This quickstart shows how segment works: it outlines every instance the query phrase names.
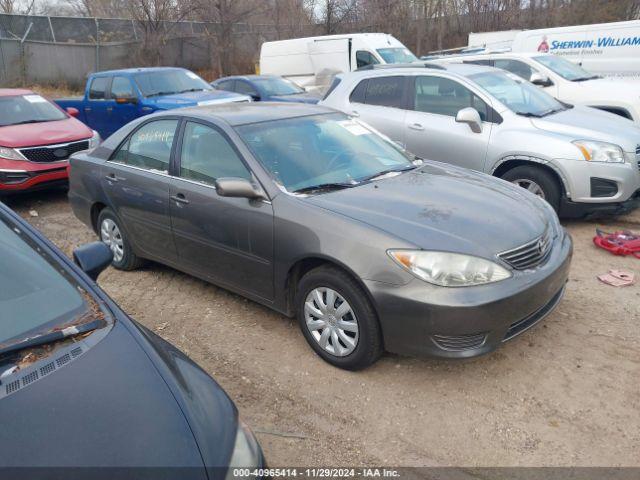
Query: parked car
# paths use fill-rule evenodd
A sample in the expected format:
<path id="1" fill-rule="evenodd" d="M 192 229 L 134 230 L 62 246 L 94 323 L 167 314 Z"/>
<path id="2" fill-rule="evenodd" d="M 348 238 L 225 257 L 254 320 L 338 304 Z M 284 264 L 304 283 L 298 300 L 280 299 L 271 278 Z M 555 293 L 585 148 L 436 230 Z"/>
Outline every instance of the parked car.
<path id="1" fill-rule="evenodd" d="M 117 130 L 134 119 L 154 112 L 197 105 L 206 105 L 250 101 L 249 96 L 214 90 L 207 82 L 191 71 L 181 68 L 157 67 L 155 68 L 141 68 L 107 71 L 91 74 L 88 78 L 83 97 L 56 99 L 56 103 L 63 108 L 76 108 L 79 113 L 78 118 L 91 128 L 99 132 L 102 138 L 107 138 Z"/>
<path id="2" fill-rule="evenodd" d="M 581 65 L 589 71 L 601 75 L 619 77 L 636 80 L 640 80 L 640 20 L 621 21 L 587 25 L 579 25 L 528 30 L 517 33 L 514 38 L 511 47 L 514 52 L 541 52 L 554 54 Z"/>
<path id="3" fill-rule="evenodd" d="M 220 78 L 211 84 L 215 89 L 235 92 L 248 95 L 255 101 L 296 102 L 303 103 L 316 104 L 321 99 L 320 95 L 306 92 L 305 90 L 293 82 L 276 75 L 246 75 L 242 76 L 232 76 Z"/>
<path id="4" fill-rule="evenodd" d="M 640 97 L 637 83 L 611 78 L 606 79 L 586 70 L 581 66 L 557 55 L 537 53 L 521 53 L 506 52 L 502 53 L 482 53 L 475 55 L 453 55 L 440 58 L 438 62 L 475 64 L 492 66 L 506 70 L 542 88 L 551 95 L 564 102 L 592 107 L 614 113 L 640 124 Z"/>
<path id="5" fill-rule="evenodd" d="M 617 115 L 583 106 L 573 106 L 559 101 L 515 75 L 490 67 L 456 64 L 440 66 L 376 69 L 337 76 L 335 87 L 321 103 L 360 118 L 419 156 L 445 162 L 491 174 L 517 184 L 546 199 L 562 217 L 579 217 L 587 214 L 623 213 L 637 207 L 640 202 L 640 127 Z"/>
<path id="6" fill-rule="evenodd" d="M 299 38 L 266 42 L 262 44 L 260 54 L 260 74 L 278 75 L 289 78 L 309 91 L 325 89 L 337 73 L 353 71 L 362 67 L 375 64 L 384 64 L 405 63 L 417 61 L 413 53 L 392 35 L 381 33 L 357 33 Z"/>
<path id="7" fill-rule="evenodd" d="M 32 227 L 0 203 L 0 408 L 0 470 L 19 469 L 21 478 L 41 478 L 43 468 L 57 467 L 68 478 L 95 478 L 99 468 L 110 468 L 109 478 L 138 478 L 142 466 L 168 479 L 236 478 L 232 467 L 261 468 L 264 463 L 262 452 L 252 433 L 239 419 L 236 407 L 217 383 L 183 353 L 127 316 L 94 282 L 101 271 L 111 263 L 112 251 L 100 241 L 80 247 L 74 253 L 74 259 L 84 272 Z"/>
<path id="8" fill-rule="evenodd" d="M 66 185 L 68 176 L 67 171 L 68 158 L 72 153 L 93 148 L 101 141 L 99 135 L 74 118 L 78 112 L 72 108 L 65 111 L 41 96 L 30 90 L 20 89 L 0 89 L 0 194 Z"/>
<path id="9" fill-rule="evenodd" d="M 152 259 L 232 290 L 289 316 L 296 316 L 306 339 L 315 352 L 332 365 L 357 370 L 373 363 L 384 349 L 396 353 L 445 357 L 469 357 L 489 352 L 538 322 L 558 304 L 565 286 L 573 245 L 548 203 L 518 187 L 480 173 L 414 158 L 374 131 L 336 111 L 314 105 L 257 103 L 183 109 L 141 119 L 121 130 L 93 152 L 72 157 L 70 200 L 74 213 L 113 248 L 115 268 L 130 270 L 140 266 L 143 259 Z"/>

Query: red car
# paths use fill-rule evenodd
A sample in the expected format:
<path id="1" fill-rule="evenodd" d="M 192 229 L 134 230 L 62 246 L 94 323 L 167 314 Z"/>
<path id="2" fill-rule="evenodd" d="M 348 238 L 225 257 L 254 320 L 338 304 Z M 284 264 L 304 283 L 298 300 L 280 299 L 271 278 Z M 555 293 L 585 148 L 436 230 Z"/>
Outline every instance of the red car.
<path id="1" fill-rule="evenodd" d="M 22 191 L 67 184 L 68 176 L 67 168 L 69 155 L 96 147 L 101 142 L 98 134 L 73 117 L 79 113 L 76 109 L 63 110 L 53 103 L 32 91 L 21 89 L 0 89 L 0 194 L 16 191 Z"/>

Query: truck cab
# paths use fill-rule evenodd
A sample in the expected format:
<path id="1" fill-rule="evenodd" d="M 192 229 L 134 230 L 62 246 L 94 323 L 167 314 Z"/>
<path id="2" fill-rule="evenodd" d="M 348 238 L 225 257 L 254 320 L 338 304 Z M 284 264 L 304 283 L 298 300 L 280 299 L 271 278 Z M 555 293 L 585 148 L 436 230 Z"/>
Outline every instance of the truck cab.
<path id="1" fill-rule="evenodd" d="M 214 90 L 207 82 L 191 71 L 180 68 L 160 67 L 162 68 L 140 68 L 108 71 L 91 74 L 88 79 L 83 97 L 54 100 L 63 109 L 74 108 L 78 110 L 77 118 L 99 133 L 103 139 L 108 137 L 121 127 L 139 117 L 158 111 L 198 105 L 209 105 L 218 103 L 241 102 L 252 101 L 249 96 Z"/>

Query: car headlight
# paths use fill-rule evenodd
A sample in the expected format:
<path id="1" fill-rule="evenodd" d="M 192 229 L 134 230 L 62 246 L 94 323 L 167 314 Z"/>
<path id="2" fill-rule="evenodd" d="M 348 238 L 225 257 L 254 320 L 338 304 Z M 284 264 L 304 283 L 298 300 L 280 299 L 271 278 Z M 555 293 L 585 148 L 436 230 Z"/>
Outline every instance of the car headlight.
<path id="1" fill-rule="evenodd" d="M 621 147 L 617 145 L 605 142 L 586 140 L 577 140 L 572 142 L 581 152 L 585 160 L 593 162 L 620 163 L 624 163 L 625 161 L 624 153 Z"/>
<path id="2" fill-rule="evenodd" d="M 250 478 L 240 475 L 234 474 L 234 469 L 254 469 L 263 467 L 261 450 L 255 437 L 247 425 L 238 419 L 238 428 L 236 436 L 235 443 L 231 458 L 229 462 L 229 467 L 225 478 L 228 480 L 242 478 Z"/>
<path id="3" fill-rule="evenodd" d="M 89 148 L 91 149 L 95 148 L 99 146 L 101 142 L 101 138 L 99 133 L 97 131 L 93 130 L 93 134 L 89 141 Z"/>
<path id="4" fill-rule="evenodd" d="M 395 262 L 421 279 L 435 285 L 447 287 L 459 287 L 479 285 L 503 280 L 511 277 L 511 272 L 499 265 L 491 261 L 477 257 L 461 254 L 435 251 L 389 250 L 388 253 Z"/>
<path id="5" fill-rule="evenodd" d="M 0 147 L 0 158 L 3 158 L 11 160 L 26 160 L 24 156 L 18 151 L 12 148 L 4 147 Z"/>

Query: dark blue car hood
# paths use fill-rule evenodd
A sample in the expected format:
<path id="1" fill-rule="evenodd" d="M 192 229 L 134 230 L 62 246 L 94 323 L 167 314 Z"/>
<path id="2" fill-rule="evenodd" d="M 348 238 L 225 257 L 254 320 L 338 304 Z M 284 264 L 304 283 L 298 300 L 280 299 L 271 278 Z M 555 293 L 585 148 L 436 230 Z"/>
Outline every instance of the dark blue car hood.
<path id="1" fill-rule="evenodd" d="M 205 389 L 206 409 L 199 401 L 203 395 L 203 384 L 189 384 L 194 364 L 159 338 L 149 341 L 144 339 L 151 333 L 117 322 L 109 334 L 75 360 L 0 400 L 0 468 L 16 466 L 79 467 L 183 467 L 187 478 L 206 478 L 203 462 L 203 456 L 209 465 L 223 465 L 229 458 L 237 423 L 235 407 L 218 386 L 209 378 Z M 191 423 L 206 422 L 206 438 L 201 438 L 200 433 Z M 174 378 L 168 378 L 165 371 L 171 371 Z M 156 356 L 167 360 L 150 360 Z"/>
<path id="2" fill-rule="evenodd" d="M 146 103 L 154 105 L 160 109 L 167 109 L 194 106 L 202 104 L 224 103 L 232 101 L 247 101 L 251 100 L 248 96 L 226 91 L 216 90 L 208 90 L 210 91 L 190 92 L 147 98 Z"/>
<path id="3" fill-rule="evenodd" d="M 298 93 L 300 94 L 284 95 L 277 95 L 269 96 L 267 100 L 277 102 L 293 102 L 311 104 L 317 104 L 321 98 L 315 95 L 308 93 Z"/>

